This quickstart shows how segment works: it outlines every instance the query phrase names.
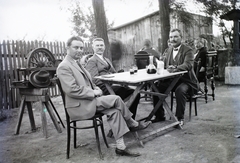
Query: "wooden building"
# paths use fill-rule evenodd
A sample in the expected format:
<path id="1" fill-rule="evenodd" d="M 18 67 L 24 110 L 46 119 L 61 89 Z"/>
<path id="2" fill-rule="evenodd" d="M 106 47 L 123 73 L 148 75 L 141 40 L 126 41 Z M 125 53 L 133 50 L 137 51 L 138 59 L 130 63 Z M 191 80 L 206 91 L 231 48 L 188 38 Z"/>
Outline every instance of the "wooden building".
<path id="1" fill-rule="evenodd" d="M 122 52 L 117 55 L 121 55 L 121 59 L 117 61 L 113 61 L 117 67 L 125 69 L 129 67 L 132 63 L 134 54 L 142 48 L 144 39 L 151 39 L 154 48 L 160 51 L 161 47 L 160 42 L 161 38 L 160 37 L 159 10 L 150 14 L 120 26 L 112 28 L 108 32 L 110 42 L 116 41 L 121 42 L 122 48 Z M 200 15 L 192 14 L 193 20 L 190 26 L 187 26 L 183 23 L 178 20 L 173 10 L 171 10 L 170 15 L 170 21 L 171 29 L 178 28 L 182 30 L 183 34 L 183 41 L 188 40 L 197 37 L 201 34 L 212 34 L 212 22 L 209 17 L 205 17 Z M 111 54 L 114 55 L 116 54 Z"/>

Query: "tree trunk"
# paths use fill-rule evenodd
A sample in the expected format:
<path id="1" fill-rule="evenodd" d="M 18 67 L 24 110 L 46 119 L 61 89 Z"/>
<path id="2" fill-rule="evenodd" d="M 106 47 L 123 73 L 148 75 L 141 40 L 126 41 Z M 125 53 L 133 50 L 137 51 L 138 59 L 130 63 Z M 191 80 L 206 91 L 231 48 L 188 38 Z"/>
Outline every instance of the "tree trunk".
<path id="1" fill-rule="evenodd" d="M 108 37 L 107 32 L 107 25 L 105 12 L 104 5 L 104 1 L 102 0 L 92 0 L 92 4 L 93 6 L 95 19 L 96 25 L 96 32 L 97 37 L 103 38 L 105 42 L 106 49 L 105 50 L 104 56 L 112 60 L 112 58 L 110 52 L 110 46 Z"/>
<path id="2" fill-rule="evenodd" d="M 160 52 L 163 53 L 164 51 L 168 46 L 167 42 L 169 38 L 170 26 L 170 11 L 169 0 L 158 0 L 159 2 L 159 7 L 160 23 L 160 37 L 161 43 Z"/>

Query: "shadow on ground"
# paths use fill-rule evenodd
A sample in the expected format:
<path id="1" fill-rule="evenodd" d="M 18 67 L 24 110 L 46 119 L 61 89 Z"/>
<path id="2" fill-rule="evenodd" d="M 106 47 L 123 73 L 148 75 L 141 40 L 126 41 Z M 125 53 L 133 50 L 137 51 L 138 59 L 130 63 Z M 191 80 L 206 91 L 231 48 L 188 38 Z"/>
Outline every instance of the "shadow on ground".
<path id="1" fill-rule="evenodd" d="M 47 113 L 48 129 L 49 138 L 45 139 L 42 132 L 40 110 L 37 103 L 34 106 L 34 115 L 37 127 L 37 131 L 31 132 L 27 111 L 24 115 L 19 135 L 14 135 L 14 131 L 17 120 L 18 109 L 11 110 L 8 114 L 8 118 L 0 123 L 0 163 L 76 163 L 97 162 L 102 163 L 106 162 L 115 163 L 129 162 L 134 163 L 223 163 L 238 163 L 240 159 L 240 138 L 237 137 L 240 135 L 240 86 L 227 86 L 217 82 L 216 93 L 216 100 L 209 99 L 207 104 L 204 99 L 198 99 L 198 116 L 192 115 L 192 120 L 188 122 L 188 104 L 185 115 L 186 123 L 182 130 L 171 128 L 165 131 L 157 133 L 143 140 L 144 144 L 144 149 L 134 139 L 133 134 L 129 133 L 126 135 L 125 140 L 130 149 L 140 152 L 142 155 L 136 158 L 117 156 L 114 151 L 115 141 L 111 138 L 107 138 L 110 148 L 106 148 L 101 136 L 101 146 L 104 156 L 104 160 L 100 160 L 98 154 L 93 130 L 78 131 L 78 141 L 79 147 L 75 150 L 71 144 L 70 159 L 66 159 L 66 129 L 62 129 L 62 133 L 57 132 Z M 152 108 L 151 104 L 142 99 L 138 109 L 138 113 L 137 120 L 149 114 Z M 65 124 L 65 116 L 60 96 L 52 99 L 62 119 Z M 151 132 L 169 122 L 151 124 L 149 128 L 138 133 L 141 135 Z M 109 127 L 105 119 L 105 133 L 107 134 Z"/>

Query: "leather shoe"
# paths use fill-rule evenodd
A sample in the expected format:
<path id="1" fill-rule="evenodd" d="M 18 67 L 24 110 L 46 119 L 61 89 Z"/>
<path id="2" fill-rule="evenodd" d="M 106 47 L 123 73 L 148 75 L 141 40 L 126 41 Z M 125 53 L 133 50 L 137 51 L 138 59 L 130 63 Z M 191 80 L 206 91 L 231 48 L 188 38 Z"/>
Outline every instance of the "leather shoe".
<path id="1" fill-rule="evenodd" d="M 162 122 L 166 120 L 166 118 L 164 117 L 160 117 L 162 118 L 156 118 L 150 121 L 152 121 L 152 123 Z"/>
<path id="2" fill-rule="evenodd" d="M 140 121 L 138 126 L 136 127 L 132 127 L 128 128 L 131 130 L 129 131 L 135 131 L 142 130 L 148 127 L 151 123 L 151 121 L 145 121 L 147 122 L 143 121 Z"/>
<path id="3" fill-rule="evenodd" d="M 128 150 L 127 148 L 123 150 L 116 148 L 115 151 L 117 155 L 126 156 L 137 157 L 141 155 L 140 153 L 135 153 Z"/>
<path id="4" fill-rule="evenodd" d="M 179 125 L 182 126 L 184 125 L 184 119 L 180 119 L 179 121 Z"/>

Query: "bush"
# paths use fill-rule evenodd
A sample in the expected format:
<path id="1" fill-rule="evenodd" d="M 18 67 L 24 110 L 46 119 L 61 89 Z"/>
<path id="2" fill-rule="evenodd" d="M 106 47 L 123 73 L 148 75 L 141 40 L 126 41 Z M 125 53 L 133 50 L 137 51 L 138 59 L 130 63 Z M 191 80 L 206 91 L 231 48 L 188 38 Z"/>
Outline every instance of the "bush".
<path id="1" fill-rule="evenodd" d="M 228 66 L 240 66 L 240 50 L 238 50 L 228 49 Z"/>

